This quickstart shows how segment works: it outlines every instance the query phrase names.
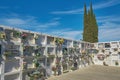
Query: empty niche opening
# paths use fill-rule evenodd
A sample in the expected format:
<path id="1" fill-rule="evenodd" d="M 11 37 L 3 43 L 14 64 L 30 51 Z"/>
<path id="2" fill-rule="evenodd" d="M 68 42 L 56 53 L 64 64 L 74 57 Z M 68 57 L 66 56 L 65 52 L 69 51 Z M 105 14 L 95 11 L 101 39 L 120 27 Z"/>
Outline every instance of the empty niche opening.
<path id="1" fill-rule="evenodd" d="M 105 48 L 110 48 L 110 46 L 111 48 L 110 43 L 105 43 Z"/>
<path id="2" fill-rule="evenodd" d="M 20 68 L 20 61 L 19 60 L 15 60 L 13 61 L 9 61 L 5 62 L 5 73 L 9 72 L 18 71 Z"/>
<path id="3" fill-rule="evenodd" d="M 19 77 L 20 77 L 19 74 L 16 74 L 12 75 L 7 75 L 5 76 L 5 80 L 20 80 Z"/>

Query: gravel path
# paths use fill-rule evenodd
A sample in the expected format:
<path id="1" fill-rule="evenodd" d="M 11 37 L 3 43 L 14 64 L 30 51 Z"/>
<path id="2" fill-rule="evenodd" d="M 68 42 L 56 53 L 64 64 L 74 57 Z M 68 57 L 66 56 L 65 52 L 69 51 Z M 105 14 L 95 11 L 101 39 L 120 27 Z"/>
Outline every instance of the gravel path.
<path id="1" fill-rule="evenodd" d="M 58 76 L 49 78 L 48 80 L 120 80 L 120 67 L 116 67 L 104 66 L 93 65 L 85 68 L 82 68 L 73 72 L 68 73 Z"/>

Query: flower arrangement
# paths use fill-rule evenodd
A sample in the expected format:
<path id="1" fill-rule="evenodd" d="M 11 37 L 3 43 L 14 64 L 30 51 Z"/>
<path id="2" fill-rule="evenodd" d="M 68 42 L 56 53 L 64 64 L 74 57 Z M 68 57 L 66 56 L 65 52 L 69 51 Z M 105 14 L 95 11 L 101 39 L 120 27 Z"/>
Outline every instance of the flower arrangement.
<path id="1" fill-rule="evenodd" d="M 5 51 L 4 56 L 8 56 L 12 54 L 10 52 L 6 52 Z"/>
<path id="2" fill-rule="evenodd" d="M 34 60 L 33 58 L 33 63 L 35 67 L 36 68 L 40 67 L 40 62 L 39 64 L 38 59 L 41 55 L 41 53 L 36 53 L 35 56 Z"/>
<path id="3" fill-rule="evenodd" d="M 26 39 L 28 35 L 25 33 L 24 33 L 20 36 L 22 36 L 22 39 Z"/>
<path id="4" fill-rule="evenodd" d="M 5 39 L 6 38 L 6 34 L 4 32 L 0 32 L 0 39 Z"/>
<path id="5" fill-rule="evenodd" d="M 109 57 L 110 55 L 111 54 L 106 54 L 106 57 Z"/>
<path id="6" fill-rule="evenodd" d="M 98 53 L 97 58 L 102 61 L 105 59 L 105 55 L 101 54 L 99 54 Z"/>
<path id="7" fill-rule="evenodd" d="M 54 65 L 52 68 L 52 71 L 54 71 L 54 75 L 56 76 L 57 69 Z"/>
<path id="8" fill-rule="evenodd" d="M 59 64 L 61 62 L 58 60 L 56 60 L 56 64 Z"/>
<path id="9" fill-rule="evenodd" d="M 63 49 L 63 54 L 66 55 L 67 55 L 67 50 Z"/>
<path id="10" fill-rule="evenodd" d="M 35 34 L 33 33 L 29 33 L 31 34 L 28 34 L 30 40 L 33 40 L 35 38 Z"/>
<path id="11" fill-rule="evenodd" d="M 32 80 L 37 80 L 41 78 L 41 77 L 45 77 L 44 76 L 43 72 L 40 72 L 39 70 L 41 66 L 38 60 L 41 55 L 41 53 L 36 53 L 34 59 L 33 60 L 33 64 L 36 69 L 36 70 L 31 73 L 28 73 L 28 75 L 31 79 Z"/>
<path id="12" fill-rule="evenodd" d="M 23 51 L 26 51 L 29 47 L 30 46 L 23 46 Z"/>
<path id="13" fill-rule="evenodd" d="M 38 40 L 39 36 L 37 35 L 35 35 L 34 39 L 37 40 Z"/>
<path id="14" fill-rule="evenodd" d="M 17 38 L 21 36 L 21 32 L 17 31 L 13 31 L 13 37 Z"/>
<path id="15" fill-rule="evenodd" d="M 52 71 L 55 71 L 57 69 L 54 65 L 52 68 Z"/>
<path id="16" fill-rule="evenodd" d="M 40 71 L 36 70 L 34 72 L 28 73 L 28 75 L 30 78 L 30 80 L 37 80 L 41 78 L 43 76 L 44 76 L 43 72 L 40 73 Z"/>
<path id="17" fill-rule="evenodd" d="M 39 57 L 41 56 L 41 53 L 36 53 L 36 56 Z"/>
<path id="18" fill-rule="evenodd" d="M 55 41 L 56 44 L 58 45 L 62 45 L 64 43 L 64 39 L 60 38 L 56 38 Z"/>
<path id="19" fill-rule="evenodd" d="M 53 54 L 49 54 L 48 57 L 51 58 L 55 58 L 55 55 Z"/>
<path id="20" fill-rule="evenodd" d="M 86 54 L 86 51 L 84 50 L 81 51 L 82 54 Z"/>
<path id="21" fill-rule="evenodd" d="M 61 44 L 65 43 L 64 42 L 64 39 L 60 39 L 59 42 Z"/>
<path id="22" fill-rule="evenodd" d="M 25 62 L 23 62 L 23 69 L 27 69 L 27 63 Z"/>
<path id="23" fill-rule="evenodd" d="M 5 51 L 4 54 L 3 54 L 5 59 L 6 59 L 12 55 L 12 53 L 8 51 Z"/>
<path id="24" fill-rule="evenodd" d="M 96 49 L 95 48 L 94 53 L 98 53 L 100 51 Z"/>
<path id="25" fill-rule="evenodd" d="M 103 54 L 105 51 L 103 48 L 102 50 Z"/>
<path id="26" fill-rule="evenodd" d="M 73 45 L 75 48 L 79 46 L 76 44 Z"/>

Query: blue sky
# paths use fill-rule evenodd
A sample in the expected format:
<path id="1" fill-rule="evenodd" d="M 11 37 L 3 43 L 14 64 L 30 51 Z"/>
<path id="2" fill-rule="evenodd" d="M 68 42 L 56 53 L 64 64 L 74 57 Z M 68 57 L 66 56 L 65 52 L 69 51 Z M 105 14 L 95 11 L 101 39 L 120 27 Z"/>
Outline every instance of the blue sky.
<path id="1" fill-rule="evenodd" d="M 120 0 L 5 0 L 0 0 L 0 25 L 12 26 L 13 27 L 29 30 L 34 31 L 41 32 L 53 35 L 60 36 L 68 38 L 75 39 L 79 40 L 82 39 L 83 27 L 83 7 L 85 2 L 86 4 L 89 10 L 89 7 L 91 1 L 92 1 L 94 10 L 94 12 L 96 15 L 97 20 L 99 28 L 99 40 L 100 42 L 105 41 L 113 41 L 120 40 Z"/>

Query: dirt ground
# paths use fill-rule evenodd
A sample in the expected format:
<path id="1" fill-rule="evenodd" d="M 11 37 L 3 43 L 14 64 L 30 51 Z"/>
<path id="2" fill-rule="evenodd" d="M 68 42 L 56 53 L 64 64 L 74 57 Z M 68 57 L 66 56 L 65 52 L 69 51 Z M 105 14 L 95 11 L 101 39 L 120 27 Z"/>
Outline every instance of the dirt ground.
<path id="1" fill-rule="evenodd" d="M 114 67 L 106 66 L 92 65 L 93 66 L 89 66 L 85 68 L 81 68 L 78 70 L 68 73 L 66 73 L 62 75 L 48 78 L 47 80 L 120 80 L 120 67 Z"/>

